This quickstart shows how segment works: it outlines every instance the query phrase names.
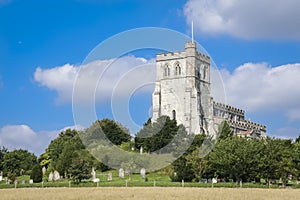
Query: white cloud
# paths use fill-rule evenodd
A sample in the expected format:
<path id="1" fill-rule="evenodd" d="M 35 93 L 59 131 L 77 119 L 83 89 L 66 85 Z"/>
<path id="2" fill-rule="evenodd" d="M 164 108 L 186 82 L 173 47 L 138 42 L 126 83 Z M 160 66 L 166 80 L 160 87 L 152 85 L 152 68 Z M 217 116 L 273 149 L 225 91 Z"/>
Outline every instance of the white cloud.
<path id="1" fill-rule="evenodd" d="M 240 38 L 251 39 L 263 38 L 264 39 L 300 39 L 300 12 L 298 11 L 300 6 L 300 1 L 296 0 L 236 0 L 190 0 L 185 4 L 184 11 L 188 25 L 193 19 L 195 27 L 195 31 L 204 34 L 214 35 L 219 34 L 226 34 Z"/>
<path id="2" fill-rule="evenodd" d="M 0 146 L 4 146 L 8 148 L 10 150 L 22 148 L 20 149 L 26 149 L 37 154 L 41 154 L 45 149 L 50 142 L 50 141 L 56 137 L 59 132 L 60 131 L 48 131 L 36 132 L 32 130 L 29 126 L 25 125 L 9 125 L 2 127 L 0 130 Z"/>
<path id="3" fill-rule="evenodd" d="M 4 146 L 10 150 L 17 149 L 25 149 L 36 154 L 37 155 L 39 155 L 44 152 L 44 151 L 52 140 L 56 138 L 60 132 L 65 130 L 68 129 L 75 129 L 79 130 L 83 128 L 80 126 L 76 126 L 78 127 L 72 126 L 66 127 L 60 130 L 46 131 L 39 131 L 37 132 L 31 129 L 29 126 L 25 125 L 7 125 L 1 128 L 0 129 L 0 146 Z"/>
<path id="4" fill-rule="evenodd" d="M 48 69 L 37 68 L 34 74 L 34 80 L 40 84 L 58 92 L 58 96 L 57 101 L 61 103 L 64 102 L 71 102 L 73 89 L 75 90 L 74 94 L 83 102 L 88 101 L 96 96 L 96 101 L 104 101 L 111 98 L 113 91 L 118 87 L 118 92 L 117 96 L 121 97 L 128 94 L 133 87 L 142 86 L 140 85 L 141 78 L 144 83 L 155 81 L 155 69 L 153 60 L 148 61 L 142 58 L 137 58 L 133 56 L 127 56 L 116 59 L 104 60 L 99 60 L 86 64 L 77 66 L 68 64 Z"/>
<path id="5" fill-rule="evenodd" d="M 276 67 L 272 67 L 265 63 L 247 63 L 238 67 L 231 73 L 226 70 L 222 70 L 223 79 L 228 103 L 235 106 L 240 107 L 250 112 L 264 112 L 275 111 L 285 115 L 290 121 L 300 120 L 300 79 L 300 64 L 289 64 Z"/>

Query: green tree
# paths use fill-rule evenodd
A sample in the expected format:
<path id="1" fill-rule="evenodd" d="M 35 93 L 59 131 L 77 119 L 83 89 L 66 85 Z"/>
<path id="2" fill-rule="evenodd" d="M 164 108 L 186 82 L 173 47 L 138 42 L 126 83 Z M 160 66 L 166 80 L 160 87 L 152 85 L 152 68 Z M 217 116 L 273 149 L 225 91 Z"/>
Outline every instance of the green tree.
<path id="1" fill-rule="evenodd" d="M 202 174 L 205 173 L 206 166 L 206 162 L 200 157 L 200 153 L 203 142 L 206 137 L 204 134 L 199 134 L 197 135 L 190 135 L 190 137 L 194 138 L 193 141 L 190 146 L 187 150 L 182 156 L 172 163 L 174 173 L 170 176 L 171 180 L 174 181 L 199 181 Z"/>
<path id="2" fill-rule="evenodd" d="M 36 163 L 32 169 L 30 176 L 31 179 L 33 179 L 33 182 L 38 183 L 42 181 L 43 176 L 42 171 L 42 166 L 41 168 L 40 164 L 37 163 L 37 165 Z"/>
<path id="3" fill-rule="evenodd" d="M 49 145 L 45 151 L 39 158 L 39 162 L 42 167 L 44 166 L 47 167 L 50 165 L 55 168 L 60 167 L 57 165 L 64 164 L 61 157 L 68 157 L 64 154 L 67 154 L 67 150 L 68 148 L 71 152 L 72 151 L 79 149 L 83 149 L 85 148 L 80 138 L 79 133 L 75 130 L 68 129 L 66 130 L 61 132 L 58 137 L 51 141 Z M 59 172 L 63 174 L 65 170 L 60 170 Z M 65 152 L 62 156 L 63 151 Z"/>
<path id="4" fill-rule="evenodd" d="M 70 172 L 71 178 L 75 183 L 80 183 L 82 180 L 87 179 L 91 177 L 91 169 L 93 165 L 93 159 L 87 150 L 82 150 L 84 149 L 76 151 L 75 151 L 72 156 L 72 160 L 70 168 Z"/>
<path id="5" fill-rule="evenodd" d="M 233 136 L 235 137 L 219 140 L 212 151 L 209 155 L 209 166 L 211 173 L 218 177 L 228 179 L 233 179 L 237 181 L 241 180 L 245 181 L 256 180 L 259 174 L 258 174 L 261 168 L 261 163 L 260 158 L 262 155 L 263 146 L 263 142 L 259 140 L 250 140 L 246 138 L 241 138 L 237 136 Z"/>
<path id="6" fill-rule="evenodd" d="M 296 176 L 297 174 L 297 168 L 295 160 L 296 150 L 294 145 L 293 145 L 291 140 L 275 139 L 267 138 L 262 158 L 262 176 L 267 180 L 272 180 L 282 178 L 283 182 L 284 183 L 285 183 L 288 177 L 288 175 L 292 175 Z"/>
<path id="7" fill-rule="evenodd" d="M 157 122 L 151 123 L 150 119 L 144 126 L 137 134 L 135 138 L 135 143 L 136 149 L 140 149 L 141 147 L 147 152 L 153 152 L 161 149 L 171 142 L 174 137 L 178 132 L 178 128 L 179 128 L 177 125 L 176 120 L 172 120 L 167 116 L 163 116 L 159 118 L 158 117 Z"/>
<path id="8" fill-rule="evenodd" d="M 222 140 L 228 138 L 233 137 L 233 131 L 232 131 L 230 126 L 227 121 L 223 121 L 220 125 L 219 127 L 218 136 L 218 140 Z"/>
<path id="9" fill-rule="evenodd" d="M 4 147 L 3 147 L 1 148 L 0 149 L 0 171 L 3 171 L 3 162 L 4 156 L 8 151 L 8 149 Z"/>
<path id="10" fill-rule="evenodd" d="M 23 173 L 28 174 L 32 168 L 33 165 L 37 163 L 37 158 L 34 154 L 29 152 L 26 150 L 18 149 L 20 150 L 16 150 L 9 152 L 5 153 L 4 157 L 3 158 L 3 169 L 4 174 L 8 174 L 9 172 L 17 175 L 21 175 Z"/>
<path id="11" fill-rule="evenodd" d="M 295 139 L 294 146 L 295 152 L 294 156 L 295 155 L 294 159 L 295 167 L 297 171 L 297 176 L 299 179 L 300 175 L 300 134 L 296 140 Z"/>
<path id="12" fill-rule="evenodd" d="M 83 132 L 82 133 L 82 138 L 83 138 L 85 142 L 84 143 L 90 147 L 90 145 L 101 145 L 102 143 L 107 144 L 106 139 L 106 138 L 111 142 L 116 145 L 120 145 L 123 143 L 130 142 L 131 138 L 129 131 L 129 130 L 122 125 L 121 124 L 109 119 L 101 119 L 103 120 L 98 120 L 96 121 L 88 128 Z"/>

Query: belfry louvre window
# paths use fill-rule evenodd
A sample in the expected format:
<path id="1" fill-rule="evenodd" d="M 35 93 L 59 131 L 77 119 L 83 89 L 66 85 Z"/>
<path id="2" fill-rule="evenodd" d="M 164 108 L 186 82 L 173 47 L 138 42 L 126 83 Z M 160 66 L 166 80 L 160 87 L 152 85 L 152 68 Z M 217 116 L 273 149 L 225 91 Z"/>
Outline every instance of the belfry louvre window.
<path id="1" fill-rule="evenodd" d="M 166 63 L 164 70 L 164 76 L 170 76 L 170 69 L 168 65 Z"/>
<path id="2" fill-rule="evenodd" d="M 181 68 L 179 63 L 177 63 L 179 62 L 175 63 L 175 75 L 181 75 Z"/>

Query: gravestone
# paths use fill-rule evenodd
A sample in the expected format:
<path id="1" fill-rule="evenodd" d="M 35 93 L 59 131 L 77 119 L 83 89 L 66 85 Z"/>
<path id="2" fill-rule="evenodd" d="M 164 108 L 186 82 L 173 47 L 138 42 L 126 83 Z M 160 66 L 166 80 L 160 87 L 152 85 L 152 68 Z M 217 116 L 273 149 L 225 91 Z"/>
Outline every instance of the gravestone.
<path id="1" fill-rule="evenodd" d="M 53 174 L 53 180 L 56 181 L 60 180 L 60 176 L 59 172 L 55 170 Z"/>
<path id="2" fill-rule="evenodd" d="M 54 176 L 53 172 L 50 172 L 48 179 L 49 182 L 52 182 L 53 180 L 53 176 Z"/>
<path id="3" fill-rule="evenodd" d="M 108 173 L 108 181 L 112 181 L 112 173 L 110 173 L 112 172 Z"/>
<path id="4" fill-rule="evenodd" d="M 146 171 L 145 168 L 143 168 L 140 170 L 140 174 L 143 179 L 144 179 L 146 175 Z"/>
<path id="5" fill-rule="evenodd" d="M 27 182 L 25 180 L 22 180 L 22 185 L 23 185 Z"/>
<path id="6" fill-rule="evenodd" d="M 92 179 L 92 180 L 96 179 L 96 174 L 95 169 L 96 168 L 92 167 L 92 173 L 91 171 Z"/>
<path id="7" fill-rule="evenodd" d="M 96 183 L 100 182 L 100 179 L 98 178 L 96 178 L 92 180 L 95 184 Z"/>
<path id="8" fill-rule="evenodd" d="M 45 165 L 42 169 L 42 172 L 43 176 L 44 176 L 46 172 L 46 168 Z"/>
<path id="9" fill-rule="evenodd" d="M 0 181 L 4 180 L 3 179 L 2 175 L 1 177 L 0 175 Z"/>
<path id="10" fill-rule="evenodd" d="M 143 154 L 143 147 L 141 145 L 140 150 L 140 154 Z"/>
<path id="11" fill-rule="evenodd" d="M 124 175 L 124 170 L 125 169 L 121 168 L 119 170 L 119 178 L 123 179 L 125 174 Z"/>
<path id="12" fill-rule="evenodd" d="M 212 181 L 212 183 L 217 183 L 218 182 L 217 179 L 213 178 Z"/>

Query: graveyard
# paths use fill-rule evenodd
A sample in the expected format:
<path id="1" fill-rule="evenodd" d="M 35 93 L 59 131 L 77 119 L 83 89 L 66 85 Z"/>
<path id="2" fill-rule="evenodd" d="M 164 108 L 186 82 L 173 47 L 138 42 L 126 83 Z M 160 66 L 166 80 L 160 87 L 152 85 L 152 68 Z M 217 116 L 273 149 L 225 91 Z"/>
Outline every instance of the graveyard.
<path id="1" fill-rule="evenodd" d="M 94 180 L 92 176 L 92 178 L 83 180 L 79 183 L 74 183 L 68 179 L 46 180 L 39 183 L 32 183 L 30 180 L 30 176 L 27 175 L 19 176 L 15 182 L 8 184 L 4 179 L 0 183 L 0 189 L 7 189 L 30 188 L 55 188 L 59 187 L 68 188 L 79 188 L 83 187 L 90 188 L 113 187 L 119 187 L 117 188 L 126 187 L 150 187 L 148 188 L 157 187 L 176 187 L 181 188 L 186 187 L 209 188 L 254 188 L 269 189 L 300 188 L 296 181 L 290 183 L 284 187 L 279 182 L 272 184 L 269 186 L 266 184 L 250 183 L 246 183 L 238 184 L 232 181 L 226 182 L 221 181 L 223 180 L 211 179 L 203 179 L 198 182 L 172 182 L 170 178 L 167 174 L 160 172 L 156 172 L 148 173 L 144 175 L 143 173 L 137 174 L 131 174 L 129 175 L 124 173 L 121 176 L 119 170 L 111 170 L 104 172 L 95 171 L 95 175 Z"/>

